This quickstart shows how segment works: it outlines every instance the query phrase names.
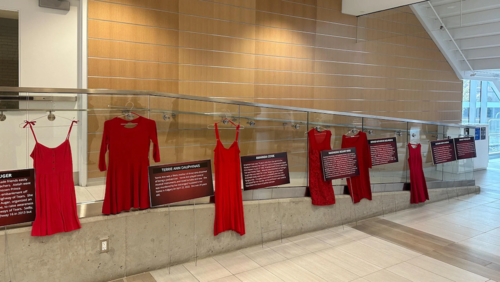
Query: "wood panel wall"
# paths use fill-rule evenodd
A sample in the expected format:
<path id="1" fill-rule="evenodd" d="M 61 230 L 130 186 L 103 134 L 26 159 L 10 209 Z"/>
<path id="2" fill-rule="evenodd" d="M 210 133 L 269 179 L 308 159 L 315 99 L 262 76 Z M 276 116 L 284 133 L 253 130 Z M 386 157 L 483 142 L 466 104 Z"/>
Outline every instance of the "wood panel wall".
<path id="1" fill-rule="evenodd" d="M 88 11 L 88 88 L 108 89 L 147 90 L 226 98 L 264 103 L 360 113 L 423 120 L 453 122 L 460 122 L 462 84 L 408 6 L 358 18 L 340 13 L 342 0 L 90 0 Z"/>

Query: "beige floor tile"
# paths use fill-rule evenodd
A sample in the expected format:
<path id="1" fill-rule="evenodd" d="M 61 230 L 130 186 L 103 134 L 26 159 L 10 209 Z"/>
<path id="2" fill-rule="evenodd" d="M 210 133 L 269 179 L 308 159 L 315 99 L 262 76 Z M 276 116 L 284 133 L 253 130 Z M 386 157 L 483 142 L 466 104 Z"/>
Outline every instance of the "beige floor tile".
<path id="1" fill-rule="evenodd" d="M 303 281 L 312 282 L 324 282 L 324 280 L 310 272 L 298 266 L 290 261 L 284 261 L 280 262 L 266 266 L 265 269 L 272 273 L 276 276 L 284 281 L 289 282 L 305 282 Z"/>
<path id="2" fill-rule="evenodd" d="M 238 273 L 248 271 L 260 267 L 257 263 L 252 260 L 240 251 L 230 253 L 217 256 L 215 256 L 214 259 L 233 274 L 237 274 Z"/>
<path id="3" fill-rule="evenodd" d="M 421 256 L 408 261 L 407 263 L 417 266 L 423 269 L 427 270 L 456 282 L 484 282 L 489 279 L 478 275 L 462 269 L 456 267 L 440 261 L 425 256 Z"/>
<path id="4" fill-rule="evenodd" d="M 357 257 L 369 263 L 377 266 L 382 268 L 386 268 L 393 265 L 403 262 L 405 260 L 400 257 L 396 257 L 387 252 L 374 248 L 362 243 L 358 242 L 355 242 L 338 247 L 338 249 L 343 251 L 349 254 Z"/>
<path id="5" fill-rule="evenodd" d="M 358 279 L 351 281 L 354 282 L 371 282 L 363 278 L 358 278 Z"/>
<path id="6" fill-rule="evenodd" d="M 211 282 L 241 282 L 241 280 L 240 280 L 235 276 L 230 276 L 226 277 L 210 281 Z"/>
<path id="7" fill-rule="evenodd" d="M 131 276 L 126 278 L 124 278 L 125 282 L 157 282 L 149 272 L 148 273 L 144 273 L 136 275 Z"/>
<path id="8" fill-rule="evenodd" d="M 332 247 L 332 246 L 321 240 L 317 238 L 313 237 L 308 237 L 306 238 L 300 238 L 302 239 L 294 238 L 287 238 L 291 241 L 300 247 L 305 249 L 309 251 L 310 252 L 314 252 L 326 249 Z"/>
<path id="9" fill-rule="evenodd" d="M 370 237 L 358 241 L 361 243 L 369 246 L 383 251 L 402 260 L 407 260 L 416 257 L 420 256 L 421 254 L 408 249 L 397 245 L 387 241 L 374 237 Z"/>
<path id="10" fill-rule="evenodd" d="M 432 225 L 439 228 L 444 228 L 465 236 L 469 237 L 473 237 L 483 233 L 483 231 L 478 230 L 464 226 L 442 220 L 440 218 L 436 218 L 436 219 L 427 220 L 422 222 L 426 224 Z"/>
<path id="11" fill-rule="evenodd" d="M 264 245 L 265 247 L 268 246 L 274 251 L 288 259 L 299 256 L 304 255 L 311 252 L 306 249 L 288 240 L 283 240 L 283 243 L 279 240 Z"/>
<path id="12" fill-rule="evenodd" d="M 456 242 L 459 242 L 467 239 L 471 237 L 469 236 L 465 236 L 457 233 L 452 230 L 444 228 L 440 228 L 431 224 L 428 224 L 424 222 L 420 222 L 418 223 L 409 225 L 409 227 L 428 233 L 442 238 Z"/>
<path id="13" fill-rule="evenodd" d="M 209 281 L 233 275 L 216 261 L 212 258 L 205 258 L 207 259 L 198 260 L 197 264 L 196 266 L 194 262 L 187 263 L 183 265 L 201 282 Z"/>
<path id="14" fill-rule="evenodd" d="M 334 247 L 343 245 L 349 243 L 353 242 L 354 240 L 345 236 L 341 235 L 337 233 L 328 233 L 330 234 L 325 234 L 315 237 L 318 239 L 322 241 L 323 241 L 329 245 Z"/>
<path id="15" fill-rule="evenodd" d="M 157 282 L 175 282 L 179 281 L 192 282 L 197 282 L 198 280 L 182 265 L 178 265 L 170 268 L 170 274 L 169 272 L 169 268 L 165 268 L 158 270 L 152 271 L 150 272 L 151 274 Z"/>
<path id="16" fill-rule="evenodd" d="M 322 278 L 326 281 L 336 282 L 349 281 L 359 278 L 359 276 L 351 272 L 316 254 L 310 254 L 290 259 L 290 261 Z"/>
<path id="17" fill-rule="evenodd" d="M 381 270 L 366 276 L 362 278 L 370 282 L 408 282 L 411 281 L 407 279 L 400 276 L 396 274 L 385 270 Z"/>
<path id="18" fill-rule="evenodd" d="M 336 233 L 340 235 L 344 236 L 354 241 L 370 237 L 370 235 L 355 229 L 346 226 L 344 230 L 340 229 Z"/>
<path id="19" fill-rule="evenodd" d="M 387 270 L 407 279 L 411 281 L 418 282 L 447 282 L 452 281 L 429 271 L 423 269 L 411 264 L 407 263 L 401 263 L 387 268 Z"/>
<path id="20" fill-rule="evenodd" d="M 357 275 L 362 277 L 377 271 L 381 270 L 381 268 L 367 262 L 355 256 L 353 256 L 336 248 L 332 248 L 327 250 L 316 252 L 316 254 L 351 272 Z"/>
<path id="21" fill-rule="evenodd" d="M 492 244 L 489 242 L 484 241 L 474 238 L 457 243 L 460 245 L 490 253 L 494 255 L 500 256 L 500 246 L 498 245 Z"/>
<path id="22" fill-rule="evenodd" d="M 487 242 L 491 244 L 498 245 L 500 246 L 500 237 L 497 232 L 493 233 L 491 232 L 493 231 L 488 231 L 490 232 L 483 233 L 480 235 L 474 237 L 471 239 L 476 239 L 482 241 Z"/>
<path id="23" fill-rule="evenodd" d="M 244 249 L 240 251 L 261 266 L 264 266 L 278 262 L 286 260 L 287 259 L 283 256 L 279 254 L 270 248 L 264 247 L 263 249 L 260 245 L 252 247 Z"/>
<path id="24" fill-rule="evenodd" d="M 280 282 L 284 280 L 282 280 L 264 268 L 256 268 L 258 269 L 251 270 L 246 272 L 240 273 L 236 275 L 241 281 L 246 282 Z"/>

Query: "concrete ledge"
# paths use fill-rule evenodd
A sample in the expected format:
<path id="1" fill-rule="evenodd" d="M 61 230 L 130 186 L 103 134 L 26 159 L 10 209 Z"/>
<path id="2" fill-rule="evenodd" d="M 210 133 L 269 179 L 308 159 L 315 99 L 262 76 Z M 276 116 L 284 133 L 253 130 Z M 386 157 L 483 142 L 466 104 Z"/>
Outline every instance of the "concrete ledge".
<path id="1" fill-rule="evenodd" d="M 407 191 L 374 193 L 372 201 L 364 200 L 354 206 L 349 195 L 337 195 L 335 206 L 312 206 L 310 198 L 298 198 L 248 201 L 244 201 L 246 235 L 240 236 L 234 232 L 226 232 L 213 237 L 213 228 L 215 212 L 213 204 L 152 209 L 109 216 L 101 216 L 81 219 L 82 229 L 77 231 L 45 237 L 30 237 L 31 227 L 15 229 L 7 231 L 8 256 L 0 256 L 0 281 L 4 281 L 5 273 L 13 281 L 93 281 L 106 281 L 194 260 L 196 255 L 201 258 L 232 251 L 274 240 L 349 223 L 355 221 L 410 208 L 410 193 Z M 431 202 L 439 201 L 479 192 L 479 186 L 429 189 Z M 109 238 L 109 253 L 99 253 L 99 239 Z M 6 242 L 3 230 L 0 234 L 0 242 Z M 0 253 L 4 253 L 6 244 L 0 244 Z M 8 259 L 9 269 L 4 269 L 5 259 Z"/>

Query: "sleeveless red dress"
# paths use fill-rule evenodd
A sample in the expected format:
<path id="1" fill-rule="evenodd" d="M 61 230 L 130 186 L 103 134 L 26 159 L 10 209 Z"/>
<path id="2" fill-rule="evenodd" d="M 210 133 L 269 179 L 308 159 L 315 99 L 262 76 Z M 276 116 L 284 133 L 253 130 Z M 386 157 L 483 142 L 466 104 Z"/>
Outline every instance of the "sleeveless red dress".
<path id="1" fill-rule="evenodd" d="M 149 181 L 148 174 L 150 147 L 151 141 L 153 144 L 153 157 L 156 163 L 160 161 L 160 155 L 158 143 L 156 124 L 154 120 L 148 119 L 140 116 L 133 120 L 129 121 L 116 117 L 104 123 L 104 129 L 100 152 L 99 165 L 100 171 L 107 171 L 105 196 L 102 211 L 103 214 L 116 214 L 122 211 L 129 211 L 131 208 L 144 209 L 150 208 Z M 137 123 L 136 127 L 130 128 L 124 127 L 124 123 Z M 109 167 L 106 167 L 106 153 L 109 148 Z"/>
<path id="2" fill-rule="evenodd" d="M 332 181 L 324 181 L 323 172 L 322 172 L 320 152 L 324 150 L 331 150 L 331 131 L 328 130 L 320 132 L 315 129 L 311 129 L 308 133 L 309 145 L 309 189 L 313 205 L 330 205 L 335 204 L 335 197 L 332 185 Z M 321 140 L 319 143 L 317 139 Z"/>
<path id="3" fill-rule="evenodd" d="M 75 187 L 73 179 L 73 167 L 71 149 L 69 138 L 73 124 L 78 122 L 74 120 L 70 127 L 66 140 L 58 146 L 54 148 L 49 148 L 38 142 L 32 126 L 36 123 L 27 121 L 25 127 L 29 125 L 34 137 L 36 144 L 30 156 L 34 159 L 36 198 L 36 217 L 33 223 L 31 236 L 44 236 L 51 235 L 56 233 L 72 231 L 81 228 L 77 212 L 75 191 Z"/>
<path id="4" fill-rule="evenodd" d="M 408 144 L 409 152 L 409 156 L 408 160 L 410 172 L 411 199 L 411 203 L 415 204 L 424 202 L 429 199 L 428 191 L 426 183 L 425 176 L 423 170 L 423 166 L 421 152 L 421 144 L 419 144 L 414 148 L 411 143 Z"/>
<path id="5" fill-rule="evenodd" d="M 245 235 L 244 211 L 243 209 L 242 196 L 240 166 L 240 151 L 238 145 L 239 125 L 236 126 L 236 139 L 229 148 L 225 148 L 220 139 L 217 124 L 215 124 L 215 129 L 217 140 L 217 144 L 214 151 L 215 181 L 215 210 L 214 237 L 222 232 L 230 230 L 235 231 L 241 235 Z"/>
<path id="6" fill-rule="evenodd" d="M 348 148 L 355 147 L 357 155 L 359 171 L 359 175 L 346 180 L 347 181 L 350 193 L 354 203 L 358 203 L 364 198 L 372 201 L 372 196 L 370 179 L 369 170 L 372 166 L 371 154 L 369 149 L 367 137 L 366 133 L 360 131 L 355 136 L 349 136 L 343 135 L 341 148 Z"/>

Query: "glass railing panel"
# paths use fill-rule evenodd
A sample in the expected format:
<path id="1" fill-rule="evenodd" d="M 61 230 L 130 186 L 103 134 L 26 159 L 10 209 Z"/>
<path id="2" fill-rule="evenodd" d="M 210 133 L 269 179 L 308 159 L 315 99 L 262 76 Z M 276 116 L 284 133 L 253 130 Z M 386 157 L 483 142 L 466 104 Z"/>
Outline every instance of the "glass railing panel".
<path id="1" fill-rule="evenodd" d="M 307 186 L 307 113 L 305 112 L 246 106 L 241 106 L 241 121 L 244 128 L 241 132 L 240 137 L 240 144 L 241 156 L 268 154 L 286 152 L 290 174 L 290 183 L 279 187 Z"/>
<path id="2" fill-rule="evenodd" d="M 446 181 L 469 180 L 473 180 L 473 159 L 467 159 L 459 160 L 457 159 L 456 161 L 443 164 L 443 180 Z M 455 138 L 464 137 L 464 128 L 459 127 L 447 126 L 443 126 L 444 130 L 444 136 L 447 138 Z"/>
<path id="3" fill-rule="evenodd" d="M 407 131 L 407 123 L 405 122 L 371 118 L 363 118 L 363 131 L 366 133 L 369 140 L 373 139 L 396 138 L 398 161 L 399 162 L 375 166 L 370 169 L 370 178 L 371 184 L 388 183 L 400 183 L 406 181 L 407 167 L 408 167 L 407 158 L 407 140 L 408 136 Z"/>
<path id="4" fill-rule="evenodd" d="M 423 168 L 425 177 L 427 182 L 434 181 L 442 181 L 443 177 L 443 164 L 434 165 L 432 159 L 431 149 L 430 144 L 431 141 L 440 140 L 444 138 L 443 130 L 443 126 L 413 122 L 409 122 L 408 125 L 409 142 L 412 144 L 421 144 L 421 152 Z M 410 182 L 410 175 L 408 170 L 407 177 L 407 182 Z"/>

